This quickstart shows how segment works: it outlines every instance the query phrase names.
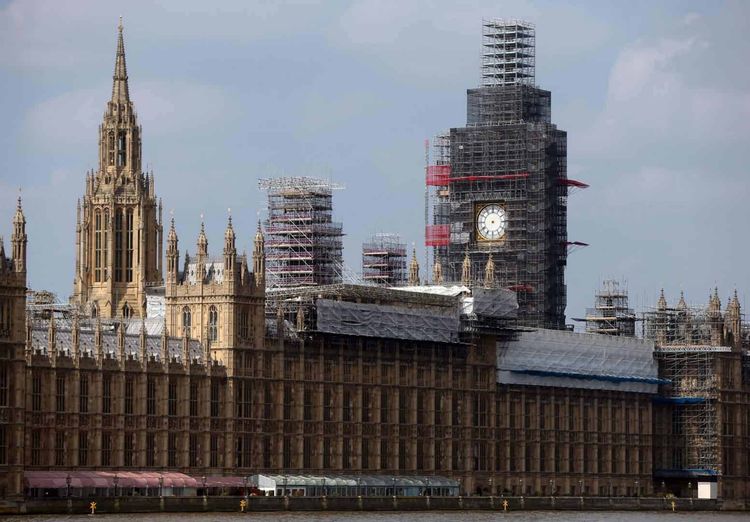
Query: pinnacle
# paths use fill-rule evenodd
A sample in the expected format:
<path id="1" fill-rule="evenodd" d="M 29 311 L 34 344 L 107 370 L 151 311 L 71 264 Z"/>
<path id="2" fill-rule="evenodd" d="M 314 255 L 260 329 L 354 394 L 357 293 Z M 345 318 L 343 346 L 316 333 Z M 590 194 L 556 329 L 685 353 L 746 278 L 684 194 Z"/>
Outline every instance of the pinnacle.
<path id="1" fill-rule="evenodd" d="M 127 103 L 130 101 L 129 96 L 128 79 L 125 55 L 123 33 L 122 18 L 120 18 L 120 22 L 118 26 L 118 34 L 116 56 L 115 66 L 113 78 L 112 103 Z"/>

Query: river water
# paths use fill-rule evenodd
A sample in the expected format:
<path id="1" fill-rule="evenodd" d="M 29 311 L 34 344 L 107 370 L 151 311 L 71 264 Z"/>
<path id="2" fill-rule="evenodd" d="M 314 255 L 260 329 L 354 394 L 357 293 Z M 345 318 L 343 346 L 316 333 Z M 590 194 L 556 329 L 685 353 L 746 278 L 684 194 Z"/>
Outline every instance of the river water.
<path id="1" fill-rule="evenodd" d="M 231 520 L 241 520 L 268 522 L 281 522 L 286 521 L 301 522 L 487 522 L 508 519 L 521 522 L 552 520 L 556 522 L 592 522 L 604 520 L 614 522 L 632 522 L 643 521 L 674 522 L 678 521 L 703 522 L 715 521 L 720 522 L 749 521 L 750 517 L 749 513 L 715 512 L 690 512 L 674 513 L 662 511 L 654 512 L 608 512 L 604 511 L 590 512 L 535 511 L 521 512 L 512 512 L 453 511 L 449 512 L 331 512 L 321 513 L 317 512 L 235 513 L 168 513 L 101 515 L 66 515 L 16 516 L 3 519 L 8 522 L 36 522 L 105 520 L 111 522 L 223 522 Z"/>

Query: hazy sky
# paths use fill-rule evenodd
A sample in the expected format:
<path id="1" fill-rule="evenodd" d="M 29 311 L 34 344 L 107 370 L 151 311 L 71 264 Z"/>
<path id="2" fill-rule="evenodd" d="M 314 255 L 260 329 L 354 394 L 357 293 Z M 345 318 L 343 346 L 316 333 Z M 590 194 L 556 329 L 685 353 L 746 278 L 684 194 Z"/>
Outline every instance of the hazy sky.
<path id="1" fill-rule="evenodd" d="M 465 123 L 465 89 L 478 86 L 482 17 L 524 18 L 537 25 L 536 83 L 552 92 L 553 122 L 568 132 L 568 176 L 590 183 L 591 188 L 573 194 L 569 201 L 569 238 L 592 244 L 568 257 L 568 316 L 582 316 L 602 278 L 627 279 L 633 306 L 652 305 L 663 285 L 672 304 L 684 288 L 688 302 L 703 304 L 716 284 L 723 302 L 736 286 L 744 307 L 750 283 L 748 148 L 750 143 L 750 2 L 686 1 L 575 2 L 362 0 L 353 2 L 199 1 L 124 2 L 19 0 L 0 3 L 0 210 L 0 232 L 8 242 L 17 187 L 22 185 L 29 237 L 30 287 L 51 289 L 64 299 L 73 291 L 75 200 L 83 193 L 85 171 L 97 165 L 97 129 L 111 91 L 118 15 L 123 15 L 131 96 L 143 128 L 143 162 L 151 166 L 166 210 L 174 209 L 182 249 L 194 251 L 201 213 L 205 213 L 210 252 L 220 252 L 228 207 L 232 208 L 240 248 L 250 249 L 258 212 L 264 209 L 264 194 L 257 189 L 257 179 L 281 174 L 327 176 L 347 187 L 335 194 L 335 215 L 345 226 L 345 262 L 359 272 L 361 242 L 374 231 L 399 232 L 407 243 L 423 244 L 424 138 Z"/>

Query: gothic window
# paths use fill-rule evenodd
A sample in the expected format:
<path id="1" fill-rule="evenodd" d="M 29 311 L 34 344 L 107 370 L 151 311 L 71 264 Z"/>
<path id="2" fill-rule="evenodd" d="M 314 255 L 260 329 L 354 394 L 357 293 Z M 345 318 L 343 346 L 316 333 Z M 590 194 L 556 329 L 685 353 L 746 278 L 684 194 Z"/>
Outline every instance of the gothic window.
<path id="1" fill-rule="evenodd" d="M 91 307 L 91 317 L 95 319 L 98 315 L 98 308 L 96 304 L 97 303 L 93 303 Z"/>
<path id="2" fill-rule="evenodd" d="M 211 306 L 209 310 L 208 335 L 209 341 L 216 341 L 218 337 L 218 312 L 215 306 Z"/>
<path id="3" fill-rule="evenodd" d="M 115 223 L 115 241 L 114 264 L 114 274 L 115 282 L 121 282 L 123 279 L 122 275 L 123 233 L 123 212 L 117 210 L 114 217 Z"/>
<path id="4" fill-rule="evenodd" d="M 118 136 L 117 164 L 117 166 L 122 167 L 126 166 L 126 136 L 124 132 L 120 132 Z"/>
<path id="5" fill-rule="evenodd" d="M 114 165 L 115 153 L 115 141 L 114 134 L 111 130 L 108 135 L 108 145 L 107 149 L 108 159 L 108 165 Z"/>
<path id="6" fill-rule="evenodd" d="M 249 311 L 244 307 L 239 309 L 238 314 L 238 334 L 241 339 L 249 339 Z"/>
<path id="7" fill-rule="evenodd" d="M 0 407 L 7 407 L 9 404 L 9 376 L 8 365 L 5 363 L 0 363 Z"/>
<path id="8" fill-rule="evenodd" d="M 129 319 L 132 315 L 133 312 L 131 307 L 126 303 L 123 306 L 122 313 L 122 317 L 125 319 Z"/>
<path id="9" fill-rule="evenodd" d="M 103 228 L 102 213 L 100 209 L 95 210 L 95 217 L 94 221 L 95 227 L 95 282 L 102 282 L 103 248 Z"/>
<path id="10" fill-rule="evenodd" d="M 125 241 L 125 278 L 126 282 L 133 282 L 133 263 L 134 233 L 133 210 L 128 208 L 126 216 Z"/>
<path id="11" fill-rule="evenodd" d="M 182 312 L 182 323 L 184 332 L 189 336 L 190 335 L 190 331 L 192 320 L 191 315 L 191 311 L 189 307 L 185 306 Z"/>
<path id="12" fill-rule="evenodd" d="M 103 269 L 102 271 L 103 281 L 106 281 L 110 275 L 108 272 L 109 258 L 109 239 L 110 217 L 109 210 L 105 209 L 103 219 L 102 249 L 102 263 Z"/>
<path id="13" fill-rule="evenodd" d="M 9 300 L 5 299 L 0 299 L 0 338 L 6 337 L 10 337 L 11 333 L 11 306 Z"/>

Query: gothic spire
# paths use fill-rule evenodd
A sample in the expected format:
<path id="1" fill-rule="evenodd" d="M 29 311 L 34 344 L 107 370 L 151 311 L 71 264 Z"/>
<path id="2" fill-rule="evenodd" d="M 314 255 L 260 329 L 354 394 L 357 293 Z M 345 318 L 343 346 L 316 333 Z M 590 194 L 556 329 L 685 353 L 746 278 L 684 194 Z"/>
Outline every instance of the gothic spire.
<path id="1" fill-rule="evenodd" d="M 467 248 L 464 260 L 462 264 L 462 276 L 461 281 L 462 285 L 467 286 L 471 285 L 472 280 L 471 269 L 471 261 L 469 255 L 468 248 Z"/>
<path id="2" fill-rule="evenodd" d="M 130 102 L 129 95 L 128 80 L 124 47 L 122 17 L 121 16 L 118 27 L 118 35 L 116 57 L 113 79 L 112 98 L 112 103 L 126 103 Z"/>
<path id="3" fill-rule="evenodd" d="M 416 251 L 414 247 L 413 254 L 409 269 L 409 275 L 408 282 L 409 286 L 419 286 L 419 265 L 417 260 Z"/>
<path id="4" fill-rule="evenodd" d="M 433 285 L 442 285 L 443 283 L 442 269 L 442 265 L 438 256 L 435 256 L 435 262 L 433 268 Z"/>
<path id="5" fill-rule="evenodd" d="M 660 292 L 660 295 L 657 304 L 657 309 L 660 310 L 666 310 L 667 306 L 667 304 L 663 288 L 662 288 Z"/>
<path id="6" fill-rule="evenodd" d="M 198 257 L 207 257 L 208 253 L 208 243 L 205 231 L 204 223 L 203 219 L 203 215 L 201 215 L 201 227 L 197 242 L 197 251 Z"/>

